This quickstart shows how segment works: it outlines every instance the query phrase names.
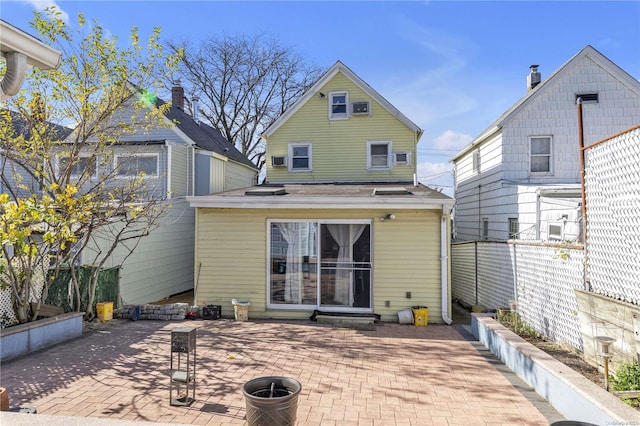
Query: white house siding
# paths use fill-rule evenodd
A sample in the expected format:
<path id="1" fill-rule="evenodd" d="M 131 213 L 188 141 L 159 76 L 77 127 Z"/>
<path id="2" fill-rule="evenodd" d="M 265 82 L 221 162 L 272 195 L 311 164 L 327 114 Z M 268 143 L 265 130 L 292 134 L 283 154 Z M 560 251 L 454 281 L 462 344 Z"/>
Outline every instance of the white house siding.
<path id="1" fill-rule="evenodd" d="M 246 166 L 229 161 L 230 162 L 226 162 L 226 166 L 224 178 L 225 186 L 224 190 L 229 190 L 248 187 L 252 186 L 256 184 L 256 172 Z"/>
<path id="2" fill-rule="evenodd" d="M 468 152 L 456 162 L 455 169 L 455 240 L 472 240 L 481 238 L 481 223 L 482 217 L 501 212 L 500 207 L 504 202 L 502 198 L 515 195 L 513 190 L 500 184 L 502 169 L 501 136 L 497 134 L 476 148 Z M 490 219 L 489 226 L 489 239 L 496 238 L 502 231 L 507 229 L 507 225 Z M 473 170 L 473 158 L 475 150 L 479 150 L 480 165 L 477 174 Z"/>
<path id="3" fill-rule="evenodd" d="M 133 255 L 128 258 L 121 267 L 120 278 L 120 295 L 123 303 L 147 303 L 159 300 L 170 295 L 193 289 L 193 273 L 194 233 L 194 209 L 182 198 L 177 198 L 170 201 L 170 209 L 167 214 L 162 220 L 163 225 L 156 229 L 149 235 L 142 238 Z M 114 254 L 105 266 L 107 268 L 120 265 L 127 253 L 125 249 L 121 247 Z M 85 256 L 84 261 L 90 260 Z"/>
<path id="4" fill-rule="evenodd" d="M 504 179 L 521 183 L 557 184 L 562 183 L 579 183 L 579 152 L 577 107 L 575 101 L 576 93 L 599 93 L 599 103 L 583 103 L 583 114 L 584 142 L 586 146 L 636 125 L 640 116 L 640 94 L 635 92 L 586 56 L 572 68 L 564 70 L 545 86 L 543 91 L 522 108 L 503 128 L 503 137 L 506 143 L 504 150 Z M 533 176 L 529 174 L 529 136 L 548 135 L 552 136 L 553 173 L 549 175 Z"/>
<path id="5" fill-rule="evenodd" d="M 581 198 L 576 198 L 572 199 L 540 196 L 540 240 L 545 241 L 550 241 L 549 230 L 549 225 L 554 225 L 559 226 L 562 231 L 560 241 L 576 241 L 580 238 L 581 206 Z M 566 218 L 562 217 L 566 214 Z"/>
<path id="6" fill-rule="evenodd" d="M 567 199 L 564 213 L 553 207 L 555 201 L 542 197 L 540 206 L 542 223 L 538 234 L 536 228 L 536 188 L 546 185 L 575 185 L 580 183 L 579 166 L 578 115 L 575 100 L 576 94 L 599 93 L 599 103 L 583 103 L 583 122 L 585 146 L 636 125 L 640 116 L 640 95 L 587 56 L 556 74 L 554 78 L 541 87 L 542 91 L 529 99 L 502 124 L 501 135 L 493 136 L 480 144 L 480 174 L 472 174 L 473 149 L 455 161 L 456 178 L 455 199 L 455 241 L 476 240 L 481 238 L 481 224 L 483 216 L 489 219 L 488 239 L 506 240 L 509 236 L 508 218 L 518 218 L 521 239 L 548 239 L 548 224 L 555 222 L 564 214 L 569 215 L 565 229 L 565 240 L 575 240 L 580 233 L 575 200 Z M 531 136 L 552 136 L 552 170 L 550 174 L 530 175 L 529 170 L 529 141 Z M 499 160 L 503 166 L 496 166 L 494 175 L 485 164 L 486 158 Z M 501 151 L 501 156 L 491 156 L 487 150 Z"/>

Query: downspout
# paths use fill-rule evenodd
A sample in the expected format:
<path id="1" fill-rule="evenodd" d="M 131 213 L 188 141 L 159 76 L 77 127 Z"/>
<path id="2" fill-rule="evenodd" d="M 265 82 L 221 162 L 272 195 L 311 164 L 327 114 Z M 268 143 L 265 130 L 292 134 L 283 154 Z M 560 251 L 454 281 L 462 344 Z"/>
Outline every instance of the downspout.
<path id="1" fill-rule="evenodd" d="M 25 79 L 27 68 L 27 55 L 17 52 L 8 52 L 4 54 L 6 61 L 6 71 L 0 82 L 0 100 L 3 101 L 12 96 L 18 93 Z"/>
<path id="2" fill-rule="evenodd" d="M 449 208 L 443 205 L 443 211 L 441 217 L 441 254 L 440 258 L 441 262 L 441 312 L 443 321 L 448 325 L 452 324 L 452 320 L 449 315 L 449 288 L 448 269 L 449 265 L 448 258 L 448 217 Z"/>
<path id="3" fill-rule="evenodd" d="M 540 241 L 541 235 L 541 201 L 540 188 L 537 188 L 536 193 L 536 240 Z"/>
<path id="4" fill-rule="evenodd" d="M 192 158 L 191 161 L 191 168 L 190 172 L 191 180 L 191 190 L 190 195 L 195 195 L 195 174 L 196 168 L 195 163 L 196 155 L 195 146 L 192 146 L 191 149 Z"/>
<path id="5" fill-rule="evenodd" d="M 587 227 L 587 214 L 586 201 L 585 178 L 585 156 L 583 120 L 582 103 L 582 98 L 578 97 L 577 102 L 578 124 L 579 154 L 580 176 L 581 189 L 582 215 L 583 238 L 584 256 L 583 277 L 585 290 L 590 291 L 590 284 L 588 268 L 589 263 L 588 250 Z"/>
<path id="6" fill-rule="evenodd" d="M 166 162 L 167 166 L 167 174 L 166 172 L 167 180 L 167 199 L 171 199 L 172 197 L 171 179 L 172 159 L 172 155 L 171 145 L 170 145 L 166 142 L 165 141 L 165 146 L 167 150 L 167 158 Z"/>

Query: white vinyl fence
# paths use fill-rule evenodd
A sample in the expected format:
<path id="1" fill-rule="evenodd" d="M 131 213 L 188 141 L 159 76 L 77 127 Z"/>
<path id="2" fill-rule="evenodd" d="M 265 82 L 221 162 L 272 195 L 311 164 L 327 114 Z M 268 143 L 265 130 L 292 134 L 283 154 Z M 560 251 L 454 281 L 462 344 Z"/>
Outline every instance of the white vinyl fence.
<path id="1" fill-rule="evenodd" d="M 520 318 L 527 324 L 551 340 L 562 342 L 582 351 L 583 346 L 578 319 L 578 307 L 573 288 L 584 289 L 583 269 L 584 253 L 582 247 L 519 242 L 495 242 L 475 241 L 452 244 L 452 296 L 466 305 L 479 306 L 489 309 L 508 307 L 510 301 L 517 300 Z"/>

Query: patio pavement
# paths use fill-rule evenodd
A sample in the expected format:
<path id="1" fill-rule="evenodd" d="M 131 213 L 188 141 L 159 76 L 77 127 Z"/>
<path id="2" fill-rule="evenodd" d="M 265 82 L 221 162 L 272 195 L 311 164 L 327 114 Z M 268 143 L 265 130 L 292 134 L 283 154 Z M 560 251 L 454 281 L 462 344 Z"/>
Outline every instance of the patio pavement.
<path id="1" fill-rule="evenodd" d="M 98 417 L 112 420 L 103 424 L 120 424 L 115 420 L 206 425 L 242 425 L 246 423 L 242 384 L 256 377 L 273 375 L 294 377 L 302 383 L 297 412 L 298 425 L 546 425 L 564 418 L 502 364 L 461 327 L 443 326 L 414 327 L 409 325 L 387 324 L 356 328 L 347 328 L 307 321 L 257 321 L 239 322 L 224 319 L 213 321 L 143 321 L 113 320 L 108 327 L 86 334 L 75 340 L 1 364 L 0 385 L 8 389 L 11 406 L 34 406 L 39 414 L 0 415 L 0 424 L 16 424 L 19 415 L 28 424 L 52 424 L 50 416 Z M 170 406 L 168 385 L 171 329 L 186 326 L 197 327 L 197 376 L 196 401 L 189 407 Z"/>

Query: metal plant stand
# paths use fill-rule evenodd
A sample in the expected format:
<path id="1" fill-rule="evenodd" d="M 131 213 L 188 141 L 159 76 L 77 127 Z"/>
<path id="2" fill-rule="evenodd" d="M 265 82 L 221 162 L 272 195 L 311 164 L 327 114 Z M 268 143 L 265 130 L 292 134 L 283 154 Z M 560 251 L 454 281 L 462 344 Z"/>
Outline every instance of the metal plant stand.
<path id="1" fill-rule="evenodd" d="M 170 376 L 170 404 L 176 406 L 188 406 L 195 400 L 196 374 L 196 328 L 192 327 L 181 327 L 172 330 L 171 335 L 171 353 Z"/>

